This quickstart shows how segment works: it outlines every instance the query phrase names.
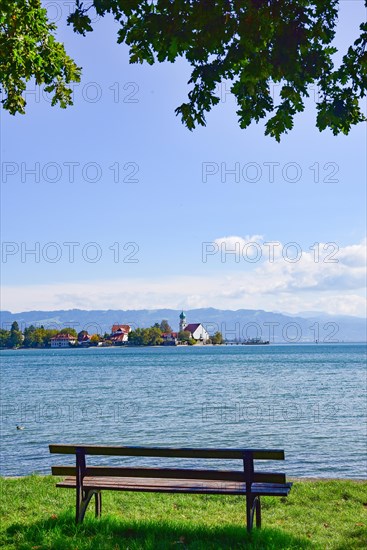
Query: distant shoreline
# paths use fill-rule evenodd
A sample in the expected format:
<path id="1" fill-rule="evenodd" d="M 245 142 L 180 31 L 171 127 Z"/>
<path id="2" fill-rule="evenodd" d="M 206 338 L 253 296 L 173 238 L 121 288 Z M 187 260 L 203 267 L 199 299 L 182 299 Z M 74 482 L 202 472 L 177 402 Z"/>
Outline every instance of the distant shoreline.
<path id="1" fill-rule="evenodd" d="M 237 343 L 225 344 L 185 345 L 137 345 L 107 346 L 93 346 L 61 347 L 57 348 L 45 347 L 33 348 L 29 347 L 7 348 L 0 348 L 0 352 L 5 351 L 68 351 L 98 349 L 98 350 L 115 349 L 143 349 L 156 348 L 163 349 L 182 348 L 189 349 L 218 348 L 222 347 L 235 348 L 254 348 L 272 346 L 282 346 L 313 345 L 321 346 L 325 345 L 329 346 L 334 345 L 367 345 L 367 341 L 342 341 L 340 342 L 271 342 L 268 344 L 250 344 Z"/>

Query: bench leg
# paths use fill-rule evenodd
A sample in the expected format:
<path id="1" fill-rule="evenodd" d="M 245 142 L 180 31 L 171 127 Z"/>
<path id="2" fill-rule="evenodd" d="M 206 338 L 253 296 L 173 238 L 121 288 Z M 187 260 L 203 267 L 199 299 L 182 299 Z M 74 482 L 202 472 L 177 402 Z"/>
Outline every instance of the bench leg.
<path id="1" fill-rule="evenodd" d="M 246 497 L 246 515 L 247 531 L 251 533 L 253 522 L 253 499 L 251 494 L 247 494 Z"/>
<path id="2" fill-rule="evenodd" d="M 98 492 L 95 492 L 95 516 L 96 518 L 100 518 L 101 517 L 102 509 L 102 496 L 100 491 L 96 491 Z"/>
<path id="3" fill-rule="evenodd" d="M 255 500 L 256 500 L 256 527 L 259 528 L 261 527 L 261 507 L 260 496 L 257 496 Z"/>
<path id="4" fill-rule="evenodd" d="M 88 491 L 78 491 L 77 489 L 76 510 L 76 523 L 82 523 L 84 518 L 87 507 L 95 491 L 92 490 Z"/>
<path id="5" fill-rule="evenodd" d="M 247 532 L 251 532 L 253 526 L 254 520 L 254 515 L 256 519 L 256 527 L 259 528 L 261 527 L 261 510 L 260 497 L 258 496 L 253 497 L 252 495 L 246 495 L 246 510 Z"/>

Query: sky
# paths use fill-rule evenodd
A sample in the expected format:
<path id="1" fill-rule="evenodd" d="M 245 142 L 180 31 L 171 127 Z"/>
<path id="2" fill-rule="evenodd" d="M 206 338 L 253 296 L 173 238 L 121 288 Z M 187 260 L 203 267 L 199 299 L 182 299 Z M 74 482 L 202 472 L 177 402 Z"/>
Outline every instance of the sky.
<path id="1" fill-rule="evenodd" d="M 95 30 L 84 38 L 74 33 L 65 23 L 72 1 L 45 2 L 50 18 L 58 24 L 58 39 L 64 42 L 67 51 L 83 69 L 82 83 L 74 85 L 74 105 L 65 110 L 51 106 L 47 93 L 30 82 L 27 88 L 27 114 L 13 116 L 1 111 L 1 199 L 2 241 L 1 260 L 2 282 L 1 308 L 15 312 L 32 310 L 83 309 L 142 309 L 215 307 L 223 309 L 260 309 L 290 313 L 309 311 L 358 316 L 365 315 L 366 209 L 366 131 L 364 123 L 354 127 L 348 136 L 333 136 L 330 131 L 319 132 L 315 125 L 317 90 L 312 90 L 304 112 L 295 118 L 295 128 L 278 143 L 264 134 L 264 122 L 241 131 L 237 123 L 235 102 L 224 83 L 217 89 L 221 101 L 207 117 L 207 126 L 188 131 L 173 110 L 187 99 L 190 70 L 185 61 L 152 65 L 129 65 L 127 47 L 116 44 L 117 24 L 109 17 L 96 21 Z M 359 34 L 358 26 L 365 16 L 363 0 L 341 1 L 337 37 L 338 59 Z"/>

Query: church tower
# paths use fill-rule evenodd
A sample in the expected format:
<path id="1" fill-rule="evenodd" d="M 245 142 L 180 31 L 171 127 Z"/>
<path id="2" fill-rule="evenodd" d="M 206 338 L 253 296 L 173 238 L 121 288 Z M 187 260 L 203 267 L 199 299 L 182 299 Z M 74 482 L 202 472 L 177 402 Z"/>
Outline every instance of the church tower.
<path id="1" fill-rule="evenodd" d="M 179 330 L 179 331 L 183 331 L 185 327 L 187 324 L 186 320 L 186 316 L 184 312 L 182 311 L 180 315 Z"/>

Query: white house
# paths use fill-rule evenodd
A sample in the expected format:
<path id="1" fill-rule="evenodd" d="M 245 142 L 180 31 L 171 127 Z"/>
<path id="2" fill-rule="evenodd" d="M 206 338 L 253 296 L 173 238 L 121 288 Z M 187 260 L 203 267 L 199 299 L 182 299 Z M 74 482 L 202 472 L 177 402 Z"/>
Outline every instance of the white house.
<path id="1" fill-rule="evenodd" d="M 72 336 L 73 335 L 60 333 L 55 336 L 51 338 L 51 347 L 54 348 L 66 348 L 76 343 L 76 337 Z"/>
<path id="2" fill-rule="evenodd" d="M 132 330 L 130 326 L 128 325 L 120 325 L 116 324 L 112 326 L 110 340 L 116 345 L 122 344 L 127 342 L 128 340 L 128 335 L 131 331 Z"/>
<path id="3" fill-rule="evenodd" d="M 182 311 L 180 315 L 179 330 L 188 332 L 191 334 L 191 338 L 203 343 L 207 343 L 210 338 L 209 334 L 201 323 L 194 323 L 186 324 L 186 314 Z"/>
<path id="4" fill-rule="evenodd" d="M 210 339 L 210 337 L 208 333 L 201 323 L 193 323 L 189 324 L 184 327 L 184 331 L 190 332 L 192 338 L 198 341 L 205 343 Z"/>

